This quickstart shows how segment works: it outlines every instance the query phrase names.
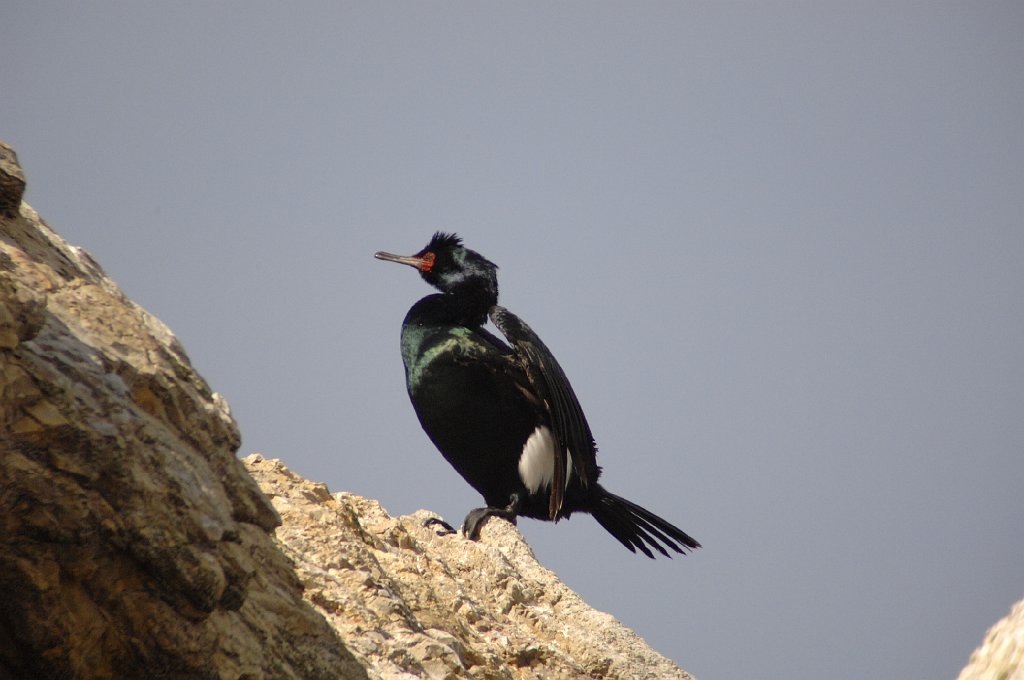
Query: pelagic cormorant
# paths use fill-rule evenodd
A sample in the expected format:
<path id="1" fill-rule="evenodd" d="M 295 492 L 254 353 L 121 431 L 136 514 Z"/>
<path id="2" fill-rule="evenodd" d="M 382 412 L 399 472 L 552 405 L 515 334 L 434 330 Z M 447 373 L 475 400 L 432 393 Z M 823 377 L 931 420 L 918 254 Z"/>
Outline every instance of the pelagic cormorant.
<path id="1" fill-rule="evenodd" d="M 498 304 L 497 266 L 478 253 L 464 247 L 458 235 L 437 232 L 426 247 L 410 257 L 377 252 L 374 257 L 415 267 L 426 282 L 442 292 L 426 296 L 411 307 L 402 325 L 401 346 L 409 395 L 422 427 L 449 463 L 484 497 L 486 507 L 469 511 L 462 529 L 468 537 L 476 539 L 483 521 L 491 515 L 513 520 L 518 516 L 557 521 L 576 512 L 589 513 L 626 548 L 653 557 L 650 547 L 669 557 L 667 548 L 679 553 L 701 546 L 695 539 L 659 516 L 604 489 L 598 482 L 601 469 L 596 463 L 596 444 L 577 398 L 563 370 L 539 337 L 518 317 Z M 505 337 L 506 343 L 483 327 L 489 318 Z"/>

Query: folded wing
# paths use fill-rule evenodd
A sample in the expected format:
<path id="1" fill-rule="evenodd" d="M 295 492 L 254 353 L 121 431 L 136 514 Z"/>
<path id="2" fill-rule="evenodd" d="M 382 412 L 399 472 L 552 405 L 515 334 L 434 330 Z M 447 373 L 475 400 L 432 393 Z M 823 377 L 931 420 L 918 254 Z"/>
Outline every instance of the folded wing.
<path id="1" fill-rule="evenodd" d="M 515 358 L 547 411 L 557 440 L 555 448 L 554 473 L 550 491 L 549 516 L 553 521 L 559 517 L 571 473 L 575 473 L 582 485 L 586 488 L 597 479 L 596 445 L 580 404 L 564 372 L 551 352 L 527 324 L 502 306 L 496 305 L 490 309 L 490 319 L 506 338 L 514 352 Z"/>

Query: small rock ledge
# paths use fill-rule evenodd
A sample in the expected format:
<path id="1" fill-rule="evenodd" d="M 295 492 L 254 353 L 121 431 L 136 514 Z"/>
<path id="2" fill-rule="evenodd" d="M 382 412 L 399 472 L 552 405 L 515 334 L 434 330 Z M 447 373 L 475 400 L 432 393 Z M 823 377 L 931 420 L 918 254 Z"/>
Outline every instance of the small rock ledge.
<path id="1" fill-rule="evenodd" d="M 377 502 L 346 493 L 329 494 L 325 486 L 299 478 L 278 461 L 255 454 L 243 460 L 283 519 L 275 535 L 284 552 L 292 559 L 306 589 L 305 596 L 327 618 L 358 657 L 384 678 L 687 678 L 691 677 L 609 615 L 592 609 L 550 571 L 540 565 L 514 525 L 493 519 L 484 526 L 479 543 L 454 535 L 440 535 L 423 523 L 435 515 L 422 510 L 410 516 L 391 518 Z"/>

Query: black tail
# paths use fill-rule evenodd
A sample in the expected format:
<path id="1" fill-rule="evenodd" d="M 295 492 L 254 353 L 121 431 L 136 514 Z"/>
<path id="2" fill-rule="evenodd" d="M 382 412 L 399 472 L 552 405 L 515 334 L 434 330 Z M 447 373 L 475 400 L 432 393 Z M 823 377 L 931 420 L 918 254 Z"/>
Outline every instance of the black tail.
<path id="1" fill-rule="evenodd" d="M 686 548 L 693 549 L 701 547 L 700 543 L 678 528 L 647 510 L 623 498 L 600 489 L 597 499 L 590 511 L 599 524 L 632 552 L 638 549 L 650 558 L 655 557 L 648 546 L 655 549 L 664 556 L 671 557 L 666 547 L 680 554 L 686 554 Z"/>

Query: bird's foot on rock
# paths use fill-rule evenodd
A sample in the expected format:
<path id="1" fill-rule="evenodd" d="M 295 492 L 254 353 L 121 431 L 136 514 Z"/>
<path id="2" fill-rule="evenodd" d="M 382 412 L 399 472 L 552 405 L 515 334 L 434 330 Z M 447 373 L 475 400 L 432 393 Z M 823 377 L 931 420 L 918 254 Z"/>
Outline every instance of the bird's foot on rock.
<path id="1" fill-rule="evenodd" d="M 512 494 L 509 505 L 505 507 L 487 507 L 474 509 L 467 514 L 462 527 L 463 534 L 471 540 L 478 540 L 480 536 L 480 530 L 486 519 L 493 516 L 503 518 L 515 525 L 517 516 L 520 506 L 520 499 L 518 494 Z"/>
<path id="2" fill-rule="evenodd" d="M 457 533 L 456 529 L 442 519 L 437 517 L 431 517 L 423 522 L 423 526 L 426 527 L 436 526 L 440 528 L 434 532 L 438 535 L 441 536 L 449 535 Z"/>

